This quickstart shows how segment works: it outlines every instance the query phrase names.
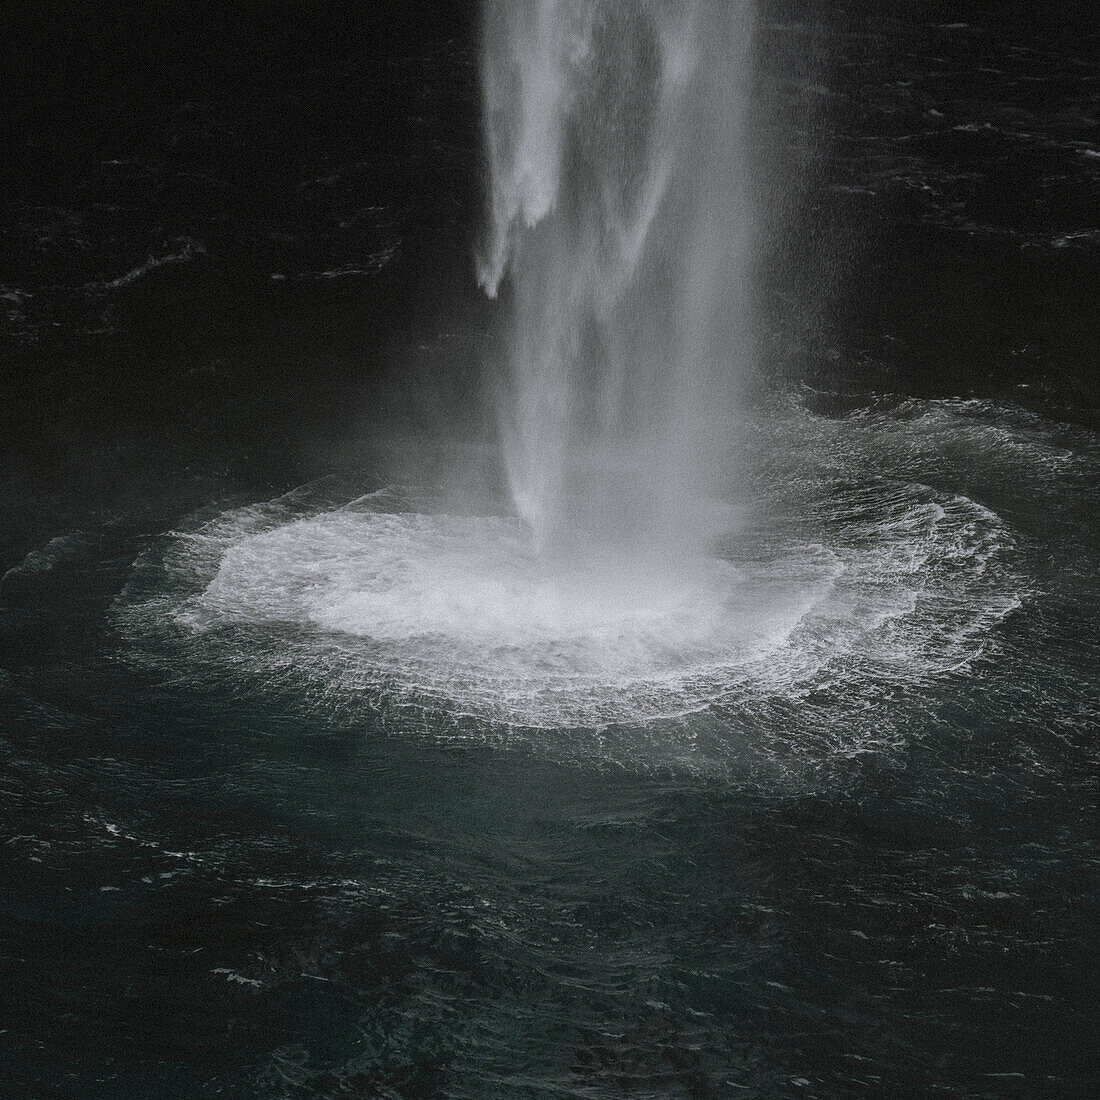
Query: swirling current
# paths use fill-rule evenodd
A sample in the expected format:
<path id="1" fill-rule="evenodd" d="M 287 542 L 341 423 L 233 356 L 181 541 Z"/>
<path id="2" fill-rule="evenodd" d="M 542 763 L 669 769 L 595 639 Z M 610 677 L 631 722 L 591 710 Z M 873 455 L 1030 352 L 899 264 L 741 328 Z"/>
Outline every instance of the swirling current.
<path id="1" fill-rule="evenodd" d="M 341 498 L 326 482 L 203 519 L 170 534 L 141 558 L 115 612 L 129 655 L 198 679 L 230 675 L 260 691 L 278 689 L 332 714 L 407 707 L 422 714 L 421 726 L 444 738 L 481 726 L 493 736 L 555 755 L 607 755 L 621 765 L 732 769 L 797 751 L 805 761 L 888 749 L 945 688 L 1012 662 L 1011 621 L 1043 600 L 1033 533 L 997 512 L 1006 489 L 1039 501 L 1081 474 L 1087 455 L 1058 444 L 1058 428 L 982 402 L 878 401 L 842 416 L 815 415 L 800 401 L 779 402 L 739 429 L 747 441 L 744 481 L 724 504 L 727 526 L 708 559 L 670 564 L 593 559 L 554 566 L 533 555 L 520 522 L 500 513 L 479 514 L 469 499 L 458 512 L 436 495 L 388 486 Z"/>

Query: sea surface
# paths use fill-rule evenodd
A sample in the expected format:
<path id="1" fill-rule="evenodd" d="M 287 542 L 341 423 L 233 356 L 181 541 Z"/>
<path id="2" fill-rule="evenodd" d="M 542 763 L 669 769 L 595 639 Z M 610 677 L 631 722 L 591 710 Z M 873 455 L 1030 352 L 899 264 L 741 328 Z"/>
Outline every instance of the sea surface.
<path id="1" fill-rule="evenodd" d="M 13 167 L 0 219 L 0 1096 L 133 1100 L 204 1097 L 1087 1097 L 1100 1092 L 1100 676 L 1100 311 L 1100 50 L 1088 5 L 849 4 L 835 12 L 796 2 L 761 5 L 755 147 L 769 242 L 759 269 L 760 367 L 728 424 L 732 463 L 711 563 L 678 575 L 620 570 L 545 579 L 506 503 L 483 380 L 498 314 L 476 288 L 472 256 L 483 222 L 475 5 L 322 5 L 306 26 L 290 4 L 247 18 L 230 7 L 27 17 L 10 39 Z"/>

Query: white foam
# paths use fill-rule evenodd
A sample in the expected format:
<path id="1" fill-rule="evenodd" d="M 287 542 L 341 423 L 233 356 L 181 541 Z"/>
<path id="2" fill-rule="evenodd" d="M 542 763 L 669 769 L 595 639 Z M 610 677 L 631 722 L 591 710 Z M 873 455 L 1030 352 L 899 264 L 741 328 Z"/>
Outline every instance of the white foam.
<path id="1" fill-rule="evenodd" d="M 996 517 L 963 500 L 930 501 L 928 490 L 879 485 L 835 496 L 827 506 L 833 528 L 829 539 L 792 537 L 770 520 L 738 533 L 736 550 L 675 572 L 648 564 L 547 565 L 534 556 L 518 522 L 497 517 L 339 509 L 299 518 L 250 508 L 177 540 L 164 563 L 169 594 L 135 605 L 163 616 L 213 660 L 271 681 L 293 681 L 343 705 L 382 696 L 497 723 L 561 728 L 644 722 L 697 712 L 713 705 L 790 698 L 821 688 L 851 697 L 884 677 L 918 681 L 959 666 L 978 650 L 969 639 L 1010 610 L 1014 598 L 988 564 L 1001 536 Z"/>
<path id="2" fill-rule="evenodd" d="M 632 762 L 658 755 L 692 764 L 747 751 L 773 759 L 845 757 L 894 744 L 905 735 L 904 706 L 934 706 L 940 678 L 966 676 L 973 660 L 997 652 L 997 624 L 1025 599 L 1029 586 L 1012 530 L 991 508 L 953 489 L 932 489 L 912 476 L 918 470 L 951 483 L 956 465 L 998 490 L 1018 483 L 1052 492 L 1068 471 L 1057 434 L 978 406 L 930 402 L 828 419 L 791 409 L 757 419 L 751 441 L 761 454 L 753 491 L 710 558 L 688 562 L 630 561 L 615 555 L 548 563 L 534 554 L 521 523 L 498 515 L 451 514 L 431 499 L 384 491 L 341 506 L 329 492 L 303 491 L 218 516 L 169 537 L 140 562 L 117 610 L 132 653 L 161 663 L 174 675 L 282 693 L 291 705 L 361 715 L 401 712 L 396 728 L 410 731 L 409 705 L 429 719 L 433 736 L 516 738 L 543 751 L 584 752 Z"/>
<path id="3" fill-rule="evenodd" d="M 700 704 L 704 697 L 689 682 L 703 673 L 745 666 L 782 647 L 803 617 L 824 599 L 841 569 L 833 554 L 810 546 L 755 562 L 709 561 L 676 577 L 644 567 L 547 566 L 534 556 L 520 524 L 501 518 L 337 511 L 292 522 L 261 533 L 244 534 L 225 548 L 216 573 L 200 596 L 176 613 L 191 629 L 208 631 L 226 623 L 290 624 L 339 649 L 364 681 L 384 679 L 399 690 L 445 699 L 452 705 L 498 719 L 569 724 L 608 719 L 618 707 L 621 717 L 648 718 Z"/>

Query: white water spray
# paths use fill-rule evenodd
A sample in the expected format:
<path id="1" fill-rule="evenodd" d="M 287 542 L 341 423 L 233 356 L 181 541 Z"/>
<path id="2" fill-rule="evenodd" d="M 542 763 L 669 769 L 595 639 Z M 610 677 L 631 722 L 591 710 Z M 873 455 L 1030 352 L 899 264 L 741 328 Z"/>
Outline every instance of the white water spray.
<path id="1" fill-rule="evenodd" d="M 174 679 L 182 668 L 242 678 L 265 692 L 287 688 L 306 705 L 394 716 L 405 730 L 410 706 L 445 736 L 496 737 L 500 727 L 543 751 L 682 765 L 851 755 L 895 744 L 936 699 L 935 681 L 963 674 L 976 655 L 994 653 L 996 627 L 1027 596 L 1008 526 L 977 498 L 1042 484 L 1049 459 L 1029 423 L 1012 435 L 1001 410 L 937 404 L 873 405 L 844 417 L 819 417 L 788 398 L 735 419 L 737 386 L 752 366 L 752 245 L 746 110 L 751 16 L 748 0 L 489 0 L 484 31 L 486 126 L 492 174 L 492 217 L 481 270 L 485 288 L 505 297 L 508 347 L 499 380 L 503 445 L 518 518 L 497 514 L 497 503 L 387 489 L 340 499 L 321 486 L 215 517 L 149 551 L 120 600 L 119 623 Z M 743 492 L 736 533 L 714 499 Z M 735 441 L 755 462 L 739 479 L 727 459 Z M 977 499 L 959 495 L 959 485 L 976 485 Z"/>
<path id="2" fill-rule="evenodd" d="M 499 379 L 500 418 L 506 470 L 515 506 L 542 555 L 586 558 L 601 551 L 638 560 L 697 555 L 709 536 L 707 492 L 724 456 L 724 421 L 752 359 L 750 271 L 753 257 L 746 135 L 753 11 L 752 0 L 486 0 L 481 64 L 490 179 L 490 222 L 478 275 L 491 297 L 506 285 L 509 303 L 506 363 Z"/>

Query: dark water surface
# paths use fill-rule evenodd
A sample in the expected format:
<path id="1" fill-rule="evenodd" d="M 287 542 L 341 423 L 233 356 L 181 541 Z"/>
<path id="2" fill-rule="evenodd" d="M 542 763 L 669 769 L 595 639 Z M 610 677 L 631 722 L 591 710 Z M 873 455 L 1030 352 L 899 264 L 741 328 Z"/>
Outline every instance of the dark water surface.
<path id="1" fill-rule="evenodd" d="M 0 1095 L 92 1097 L 1086 1097 L 1100 1091 L 1098 1059 L 1100 444 L 1097 434 L 1097 49 L 1087 8 L 854 5 L 828 16 L 773 4 L 763 21 L 761 164 L 798 171 L 762 277 L 766 366 L 743 420 L 744 475 L 729 493 L 746 518 L 723 555 L 785 624 L 734 667 L 712 659 L 730 632 L 624 621 L 615 635 L 536 615 L 501 557 L 504 617 L 480 633 L 463 633 L 461 599 L 416 588 L 417 563 L 470 564 L 446 510 L 486 511 L 457 471 L 492 463 L 478 381 L 494 315 L 474 291 L 469 254 L 480 216 L 474 12 L 466 6 L 325 8 L 306 34 L 280 4 L 256 26 L 227 17 L 222 35 L 175 7 L 168 28 L 110 19 L 51 38 L 47 22 L 17 28 L 15 146 L 0 234 L 4 383 L 0 551 Z M 362 580 L 389 553 L 413 570 L 397 610 Z M 381 643 L 355 633 L 364 590 L 389 616 Z M 499 515 L 469 537 L 508 545 Z"/>

